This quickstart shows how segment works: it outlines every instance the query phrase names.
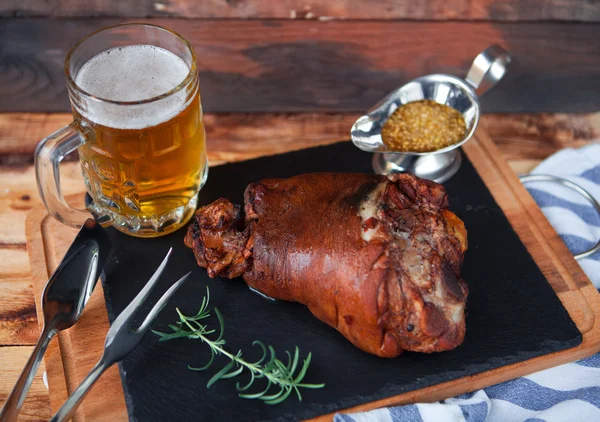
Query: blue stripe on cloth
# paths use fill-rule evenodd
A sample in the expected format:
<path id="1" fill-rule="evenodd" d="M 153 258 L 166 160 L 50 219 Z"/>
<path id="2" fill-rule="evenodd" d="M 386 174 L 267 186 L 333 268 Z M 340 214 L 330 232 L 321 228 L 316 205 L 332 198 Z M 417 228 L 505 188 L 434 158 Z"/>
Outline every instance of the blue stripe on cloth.
<path id="1" fill-rule="evenodd" d="M 355 422 L 353 418 L 347 415 L 343 414 L 336 414 L 334 417 L 334 421 L 337 422 Z"/>
<path id="2" fill-rule="evenodd" d="M 418 409 L 416 405 L 405 405 L 407 406 L 396 407 L 388 408 L 392 422 L 423 422 L 423 420 Z"/>
<path id="3" fill-rule="evenodd" d="M 576 362 L 575 363 L 582 366 L 596 368 L 600 368 L 600 353 L 599 353 L 583 359 Z"/>
<path id="4" fill-rule="evenodd" d="M 464 416 L 466 422 L 484 422 L 488 414 L 488 406 L 486 402 L 479 402 L 481 403 L 466 405 L 459 405 L 460 408 Z"/>
<path id="5" fill-rule="evenodd" d="M 525 422 L 548 422 L 544 420 L 543 419 L 535 418 L 529 418 L 524 421 Z"/>
<path id="6" fill-rule="evenodd" d="M 596 166 L 596 167 L 590 169 L 582 173 L 580 176 L 585 178 L 595 183 L 599 183 L 600 179 L 600 166 Z"/>
<path id="7" fill-rule="evenodd" d="M 541 386 L 530 380 L 525 378 L 518 378 L 512 381 L 486 388 L 485 391 L 488 395 L 490 399 L 496 399 L 506 401 L 526 409 L 537 411 L 545 410 L 563 401 L 576 399 L 585 401 L 597 407 L 600 407 L 600 387 L 590 387 L 567 391 L 561 391 Z"/>
<path id="8" fill-rule="evenodd" d="M 600 217 L 595 209 L 591 206 L 576 204 L 553 195 L 546 192 L 531 188 L 532 189 L 528 189 L 530 193 L 538 205 L 543 208 L 543 207 L 554 206 L 568 209 L 576 214 L 584 221 L 588 224 L 600 227 Z"/>
<path id="9" fill-rule="evenodd" d="M 592 248 L 597 242 L 592 242 L 575 235 L 561 234 L 561 237 L 569 249 L 574 255 L 588 250 Z M 587 259 L 592 259 L 600 262 L 600 251 L 586 258 Z"/>

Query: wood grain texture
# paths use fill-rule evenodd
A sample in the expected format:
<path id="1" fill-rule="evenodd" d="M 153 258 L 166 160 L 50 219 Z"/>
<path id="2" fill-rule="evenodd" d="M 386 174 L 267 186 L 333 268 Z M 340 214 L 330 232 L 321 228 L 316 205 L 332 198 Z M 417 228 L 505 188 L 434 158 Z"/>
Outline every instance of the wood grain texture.
<path id="1" fill-rule="evenodd" d="M 484 130 L 479 128 L 473 140 L 466 144 L 464 149 L 504 212 L 582 333 L 584 342 L 575 348 L 536 358 L 469 377 L 456 380 L 349 409 L 353 411 L 365 410 L 383 406 L 419 401 L 435 401 L 500 382 L 593 354 L 600 351 L 600 296 L 521 184 L 502 158 L 500 153 Z M 45 269 L 47 259 L 52 267 L 60 255 L 53 252 L 53 248 L 64 250 L 75 235 L 74 231 L 49 218 L 42 207 L 30 214 L 27 227 L 29 250 L 33 267 Z M 86 331 L 87 335 L 69 336 L 69 350 L 79 352 L 70 354 L 59 361 L 66 363 L 75 356 L 100 346 L 103 337 L 109 325 L 105 316 L 98 314 L 93 330 L 88 330 L 82 320 L 78 328 Z M 106 404 L 118 401 L 122 396 L 119 383 L 116 379 L 109 387 L 105 396 L 89 398 L 91 408 L 108 410 Z M 50 380 L 52 397 L 52 384 L 70 384 L 84 375 L 73 371 L 74 366 L 65 364 L 59 379 Z M 107 413 L 89 414 L 84 409 L 81 420 L 92 420 Z M 317 420 L 331 420 L 332 414 L 321 417 Z M 47 360 L 48 368 L 55 366 L 55 362 Z M 34 284 L 40 280 L 35 269 Z M 43 243 L 45 248 L 34 247 Z M 111 413 L 112 417 L 118 417 L 118 413 Z"/>
<path id="2" fill-rule="evenodd" d="M 6 347 L 0 347 L 0 407 L 4 404 L 24 366 L 32 351 L 33 346 L 18 346 Z M 49 420 L 51 416 L 48 395 L 48 391 L 42 380 L 42 376 L 45 370 L 45 364 L 42 362 L 32 384 L 28 395 L 21 410 L 18 421 L 45 421 Z"/>
<path id="3" fill-rule="evenodd" d="M 10 178 L 4 178 L 4 169 L 0 167 L 0 178 L 3 188 L 0 193 L 0 246 L 0 346 L 13 345 L 34 345 L 38 335 L 38 327 L 32 291 L 29 262 L 25 244 L 24 219 L 29 209 L 14 210 L 15 198 L 20 195 L 21 191 L 13 192 Z"/>
<path id="4" fill-rule="evenodd" d="M 40 203 L 33 165 L 20 166 L 0 166 L 0 179 L 2 186 L 0 193 L 0 231 L 0 247 L 9 248 L 23 248 L 25 243 L 24 229 L 26 215 L 34 206 Z M 61 168 L 61 183 L 66 195 L 81 191 L 82 179 L 80 168 L 78 162 L 67 162 Z"/>
<path id="5" fill-rule="evenodd" d="M 558 151 L 565 148 L 574 148 L 583 146 L 591 141 L 600 141 L 600 112 L 584 115 L 548 114 L 524 115 L 484 115 L 482 123 L 502 153 L 505 159 L 510 160 L 528 159 L 533 160 L 541 160 Z"/>
<path id="6" fill-rule="evenodd" d="M 34 345 L 39 334 L 33 294 L 32 289 L 28 256 L 24 245 L 18 248 L 0 248 L 0 254 L 2 261 L 0 268 L 0 346 L 13 345 Z"/>
<path id="7" fill-rule="evenodd" d="M 329 114 L 317 113 L 227 113 L 217 114 L 209 113 L 204 116 L 207 133 L 208 150 L 211 163 L 215 164 L 241 160 L 269 154 L 291 151 L 296 149 L 325 144 L 349 138 L 349 129 L 359 115 L 358 113 Z M 532 168 L 536 163 L 562 148 L 581 146 L 595 140 L 600 140 L 600 112 L 585 114 L 483 114 L 481 122 L 511 166 Z M 71 113 L 0 113 L 0 164 L 12 169 L 16 173 L 27 173 L 24 169 L 33 162 L 33 153 L 39 140 L 70 122 L 72 118 Z M 14 208 L 30 208 L 17 192 L 12 194 Z M 20 179 L 19 185 L 24 186 Z"/>
<path id="8" fill-rule="evenodd" d="M 33 163 L 33 153 L 38 142 L 42 139 L 69 123 L 72 119 L 71 113 L 46 114 L 5 113 L 7 114 L 0 114 L 0 164 L 5 166 L 18 165 L 26 163 Z"/>
<path id="9" fill-rule="evenodd" d="M 197 53 L 203 104 L 206 112 L 364 112 L 389 92 L 416 77 L 430 73 L 465 75 L 474 57 L 490 44 L 499 43 L 511 51 L 514 59 L 506 76 L 497 87 L 482 98 L 482 109 L 487 112 L 558 112 L 597 111 L 600 107 L 600 59 L 599 24 L 549 23 L 432 22 L 380 21 L 311 21 L 153 19 L 153 23 L 171 28 L 191 41 Z M 63 62 L 68 50 L 76 41 L 94 30 L 125 21 L 121 19 L 6 19 L 0 21 L 0 96 L 11 100 L 0 102 L 0 112 L 56 112 L 69 110 L 63 71 Z"/>
<path id="10" fill-rule="evenodd" d="M 539 20 L 600 21 L 600 5 L 596 1 L 554 0 L 549 1 L 529 0 L 489 0 L 485 1 L 463 0 L 432 0 L 415 2 L 407 0 L 334 0 L 314 0 L 310 1 L 290 0 L 267 1 L 261 0 L 218 0 L 206 1 L 184 0 L 142 0 L 135 2 L 126 2 L 115 0 L 53 0 L 47 1 L 27 0 L 23 1 L 6 0 L 0 4 L 0 16 L 89 17 L 95 16 L 114 17 L 152 17 L 219 18 L 331 19 L 379 19 L 466 20 L 531 21 Z"/>

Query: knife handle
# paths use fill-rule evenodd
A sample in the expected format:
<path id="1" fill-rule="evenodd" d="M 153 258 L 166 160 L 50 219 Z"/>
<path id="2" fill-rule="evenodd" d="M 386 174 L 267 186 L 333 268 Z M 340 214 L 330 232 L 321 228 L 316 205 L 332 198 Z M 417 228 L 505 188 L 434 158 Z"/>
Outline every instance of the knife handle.
<path id="1" fill-rule="evenodd" d="M 56 334 L 56 330 L 44 327 L 41 335 L 36 344 L 32 353 L 18 379 L 4 406 L 0 412 L 0 421 L 5 422 L 16 421 L 21 408 L 24 402 L 30 387 L 39 367 L 41 361 L 51 339 Z"/>

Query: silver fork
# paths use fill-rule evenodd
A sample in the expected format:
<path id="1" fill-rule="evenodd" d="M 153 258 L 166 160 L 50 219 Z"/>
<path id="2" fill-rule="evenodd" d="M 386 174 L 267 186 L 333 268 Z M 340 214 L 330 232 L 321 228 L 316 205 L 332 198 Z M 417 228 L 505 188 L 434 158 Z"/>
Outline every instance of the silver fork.
<path id="1" fill-rule="evenodd" d="M 115 363 L 123 359 L 139 344 L 152 323 L 167 301 L 187 278 L 191 272 L 185 275 L 171 286 L 152 308 L 138 329 L 132 328 L 132 319 L 146 299 L 165 268 L 172 252 L 172 247 L 156 271 L 140 292 L 115 320 L 109 330 L 106 337 L 103 355 L 91 371 L 50 421 L 54 422 L 69 420 L 78 406 L 84 398 L 92 386 L 104 372 L 107 369 Z"/>

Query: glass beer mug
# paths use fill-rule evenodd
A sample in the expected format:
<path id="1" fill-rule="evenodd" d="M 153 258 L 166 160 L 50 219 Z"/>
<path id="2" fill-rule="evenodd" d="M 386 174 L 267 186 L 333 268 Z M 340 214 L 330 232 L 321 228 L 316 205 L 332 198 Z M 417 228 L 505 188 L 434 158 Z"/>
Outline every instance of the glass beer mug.
<path id="1" fill-rule="evenodd" d="M 65 70 L 74 121 L 40 142 L 35 153 L 36 175 L 41 197 L 50 214 L 65 224 L 78 227 L 91 215 L 104 226 L 113 225 L 124 233 L 140 237 L 155 237 L 175 231 L 191 218 L 197 203 L 197 195 L 206 180 L 208 170 L 204 129 L 195 54 L 190 44 L 178 34 L 157 26 L 145 24 L 123 24 L 97 31 L 77 43 L 65 58 Z M 74 149 L 78 150 L 85 186 L 93 201 L 86 210 L 76 209 L 67 204 L 61 193 L 58 163 Z"/>

